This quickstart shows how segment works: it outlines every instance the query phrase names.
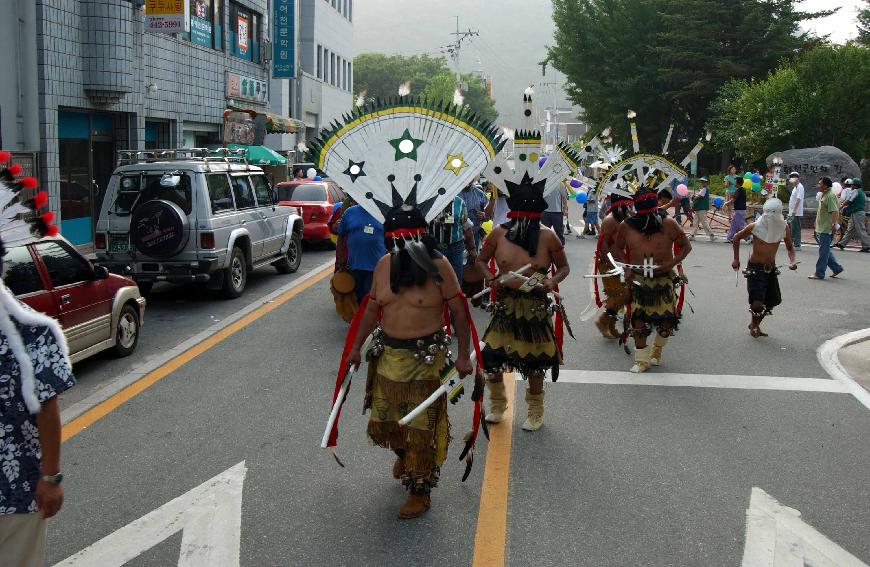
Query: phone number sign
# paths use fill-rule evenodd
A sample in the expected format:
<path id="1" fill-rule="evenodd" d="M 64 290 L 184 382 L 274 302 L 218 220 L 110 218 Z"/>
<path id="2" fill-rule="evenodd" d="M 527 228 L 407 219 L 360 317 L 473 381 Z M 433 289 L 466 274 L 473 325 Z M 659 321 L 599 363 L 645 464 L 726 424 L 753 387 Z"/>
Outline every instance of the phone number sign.
<path id="1" fill-rule="evenodd" d="M 188 0 L 146 0 L 145 6 L 146 18 L 145 27 L 146 31 L 157 33 L 181 33 L 190 31 L 190 17 L 189 8 L 190 4 Z"/>

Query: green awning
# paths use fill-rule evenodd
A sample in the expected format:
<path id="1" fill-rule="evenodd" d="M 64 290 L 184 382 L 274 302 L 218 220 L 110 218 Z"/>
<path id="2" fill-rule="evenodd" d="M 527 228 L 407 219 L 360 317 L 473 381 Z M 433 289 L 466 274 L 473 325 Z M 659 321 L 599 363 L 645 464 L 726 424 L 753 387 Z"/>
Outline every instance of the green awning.
<path id="1" fill-rule="evenodd" d="M 286 165 L 288 160 L 270 148 L 259 145 L 250 145 L 228 144 L 228 149 L 245 149 L 247 152 L 247 159 L 250 164 L 255 165 L 264 165 L 271 166 Z"/>

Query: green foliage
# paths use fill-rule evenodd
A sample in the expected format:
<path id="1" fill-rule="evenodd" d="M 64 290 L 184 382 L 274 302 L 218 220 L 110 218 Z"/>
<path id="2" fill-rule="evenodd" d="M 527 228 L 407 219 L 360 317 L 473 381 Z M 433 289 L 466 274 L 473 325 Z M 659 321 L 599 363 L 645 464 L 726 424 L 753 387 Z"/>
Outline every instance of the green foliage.
<path id="1" fill-rule="evenodd" d="M 584 117 L 595 132 L 612 125 L 615 143 L 630 147 L 630 136 L 626 116 L 627 108 L 637 111 L 641 147 L 655 147 L 663 141 L 670 122 L 676 123 L 671 147 L 674 154 L 687 149 L 702 135 L 710 104 L 721 87 L 730 80 L 765 76 L 781 59 L 795 55 L 812 40 L 807 35 L 796 33 L 800 22 L 825 13 L 807 14 L 794 9 L 795 0 L 553 0 L 556 45 L 549 50 L 548 61 L 567 76 L 569 97 L 584 110 Z"/>
<path id="2" fill-rule="evenodd" d="M 793 62 L 784 63 L 764 80 L 752 82 L 739 80 L 730 82 L 721 88 L 717 97 L 710 107 L 711 117 L 707 126 L 714 134 L 714 145 L 721 149 L 731 148 L 741 156 L 757 162 L 775 151 L 791 148 L 835 145 L 857 159 L 870 154 L 870 103 L 864 93 L 870 77 L 870 49 L 856 45 L 835 46 L 821 45 L 805 53 Z"/>
<path id="3" fill-rule="evenodd" d="M 870 47 L 870 0 L 865 0 L 865 7 L 858 10 L 857 18 L 858 22 L 857 29 L 858 27 L 858 42 L 865 46 Z"/>
<path id="4" fill-rule="evenodd" d="M 425 95 L 436 100 L 452 102 L 456 86 L 454 74 L 448 67 L 444 58 L 425 55 L 387 55 L 379 53 L 363 53 L 354 58 L 354 82 L 357 93 L 364 93 L 367 100 L 397 96 L 400 85 L 409 82 L 411 95 Z M 462 80 L 468 84 L 469 90 L 463 93 L 465 104 L 480 117 L 494 122 L 498 116 L 494 102 L 489 96 L 482 80 L 470 75 L 463 75 Z"/>

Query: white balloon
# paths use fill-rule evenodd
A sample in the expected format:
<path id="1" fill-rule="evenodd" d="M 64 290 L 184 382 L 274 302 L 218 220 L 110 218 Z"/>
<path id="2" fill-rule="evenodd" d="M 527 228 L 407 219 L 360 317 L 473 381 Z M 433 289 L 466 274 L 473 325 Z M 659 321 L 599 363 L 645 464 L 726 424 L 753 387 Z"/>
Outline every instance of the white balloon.
<path id="1" fill-rule="evenodd" d="M 313 179 L 317 174 L 317 172 L 315 168 L 309 168 L 306 172 L 306 177 L 310 179 Z"/>

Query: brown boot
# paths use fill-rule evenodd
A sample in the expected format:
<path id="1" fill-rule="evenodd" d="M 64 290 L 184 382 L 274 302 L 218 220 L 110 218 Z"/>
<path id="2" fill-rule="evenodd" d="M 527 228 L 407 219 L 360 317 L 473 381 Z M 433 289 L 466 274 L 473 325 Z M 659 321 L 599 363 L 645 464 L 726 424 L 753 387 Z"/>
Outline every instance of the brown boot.
<path id="1" fill-rule="evenodd" d="M 611 339 L 616 338 L 618 335 L 611 334 L 610 326 L 608 321 L 612 318 L 605 312 L 600 314 L 600 316 L 596 319 L 595 324 L 602 336 L 606 338 Z"/>
<path id="2" fill-rule="evenodd" d="M 416 518 L 422 515 L 430 508 L 431 503 L 430 494 L 416 494 L 412 492 L 409 492 L 407 500 L 398 513 L 398 519 L 411 519 Z"/>
<path id="3" fill-rule="evenodd" d="M 621 332 L 617 328 L 616 324 L 617 320 L 615 316 L 608 316 L 608 329 L 614 338 L 620 338 Z"/>
<path id="4" fill-rule="evenodd" d="M 404 460 L 402 456 L 398 456 L 392 467 L 392 474 L 394 479 L 400 479 L 404 472 Z"/>

